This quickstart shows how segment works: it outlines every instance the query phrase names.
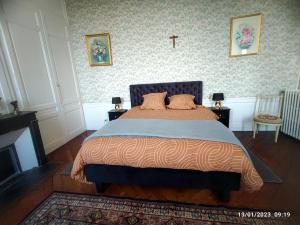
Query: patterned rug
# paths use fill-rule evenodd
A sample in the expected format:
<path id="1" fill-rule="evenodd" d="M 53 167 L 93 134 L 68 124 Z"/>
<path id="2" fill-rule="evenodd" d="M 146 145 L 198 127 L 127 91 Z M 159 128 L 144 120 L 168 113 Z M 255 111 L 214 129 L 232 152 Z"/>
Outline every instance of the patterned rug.
<path id="1" fill-rule="evenodd" d="M 134 200 L 96 196 L 74 194 L 62 193 L 52 193 L 46 200 L 21 222 L 21 224 L 36 225 L 52 224 L 85 225 L 93 224 L 110 225 L 140 225 L 144 224 L 159 225 L 206 225 L 253 224 L 286 224 L 287 220 L 280 220 L 272 216 L 272 218 L 249 218 L 241 216 L 244 213 L 256 213 L 256 211 L 248 211 L 230 209 L 213 207 L 205 207 L 192 205 L 173 203 L 165 203 L 148 201 Z"/>

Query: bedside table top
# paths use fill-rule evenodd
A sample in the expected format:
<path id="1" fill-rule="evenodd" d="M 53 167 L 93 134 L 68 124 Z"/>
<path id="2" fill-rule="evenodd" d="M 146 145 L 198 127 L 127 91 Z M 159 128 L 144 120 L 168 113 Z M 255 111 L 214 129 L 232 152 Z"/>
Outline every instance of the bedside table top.
<path id="1" fill-rule="evenodd" d="M 226 110 L 232 110 L 228 107 L 224 106 L 224 107 L 219 108 L 221 109 L 217 109 L 214 107 L 208 107 L 209 109 L 217 111 Z"/>
<path id="2" fill-rule="evenodd" d="M 127 112 L 129 110 L 125 109 L 121 109 L 118 111 L 117 112 L 114 108 L 113 110 L 108 111 L 110 112 L 121 113 Z"/>

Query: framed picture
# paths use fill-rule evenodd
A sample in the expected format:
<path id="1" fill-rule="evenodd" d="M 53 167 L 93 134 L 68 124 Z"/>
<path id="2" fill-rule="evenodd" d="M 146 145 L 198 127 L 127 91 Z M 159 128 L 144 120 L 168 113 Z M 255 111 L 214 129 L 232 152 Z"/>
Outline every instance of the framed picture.
<path id="1" fill-rule="evenodd" d="M 254 14 L 250 15 L 235 17 L 231 18 L 230 39 L 230 57 L 242 56 L 249 55 L 254 55 L 259 53 L 260 43 L 260 36 L 262 20 L 262 13 L 257 13 L 259 14 Z"/>
<path id="2" fill-rule="evenodd" d="M 111 47 L 110 34 L 108 33 L 99 33 L 101 34 L 97 34 L 87 35 L 85 36 L 87 51 L 88 49 L 88 54 L 89 62 L 90 66 L 111 66 L 112 64 L 112 54 Z"/>

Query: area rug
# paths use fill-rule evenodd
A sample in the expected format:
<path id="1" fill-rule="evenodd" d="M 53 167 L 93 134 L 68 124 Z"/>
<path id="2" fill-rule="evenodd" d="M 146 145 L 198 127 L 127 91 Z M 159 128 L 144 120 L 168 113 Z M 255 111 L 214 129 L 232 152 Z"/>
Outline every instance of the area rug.
<path id="1" fill-rule="evenodd" d="M 273 224 L 287 224 L 288 221 L 276 218 L 272 214 L 270 218 L 257 218 L 257 211 L 247 210 L 241 210 L 213 207 L 207 207 L 192 205 L 173 203 L 167 203 L 150 201 L 134 200 L 119 198 L 63 193 L 56 192 L 51 195 L 25 219 L 21 224 L 26 225 L 60 224 L 85 225 L 94 224 L 109 225 L 140 225 L 144 224 L 159 225 L 206 225 L 253 224 Z M 252 216 L 247 217 L 247 213 Z"/>

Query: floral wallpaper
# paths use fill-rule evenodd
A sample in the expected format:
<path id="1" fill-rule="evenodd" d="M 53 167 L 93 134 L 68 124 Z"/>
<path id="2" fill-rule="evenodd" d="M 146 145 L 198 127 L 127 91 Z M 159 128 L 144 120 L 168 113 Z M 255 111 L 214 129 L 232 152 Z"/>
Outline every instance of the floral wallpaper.
<path id="1" fill-rule="evenodd" d="M 71 41 L 74 54 L 74 60 L 83 102 L 110 102 L 112 96 L 120 96 L 129 102 L 129 85 L 140 83 L 203 80 L 204 85 L 204 97 L 208 97 L 212 92 L 224 92 L 226 97 L 251 97 L 260 93 L 271 94 L 286 88 L 296 88 L 300 73 L 300 0 L 144 0 L 66 0 L 68 18 L 70 23 Z M 263 13 L 260 55 L 229 58 L 230 17 L 252 14 L 259 12 Z M 111 34 L 113 66 L 97 67 L 89 67 L 84 35 L 109 32 Z M 176 40 L 176 48 L 173 48 L 172 40 L 168 38 L 174 34 L 179 36 Z"/>

